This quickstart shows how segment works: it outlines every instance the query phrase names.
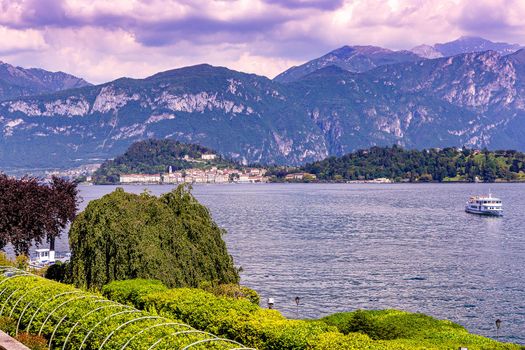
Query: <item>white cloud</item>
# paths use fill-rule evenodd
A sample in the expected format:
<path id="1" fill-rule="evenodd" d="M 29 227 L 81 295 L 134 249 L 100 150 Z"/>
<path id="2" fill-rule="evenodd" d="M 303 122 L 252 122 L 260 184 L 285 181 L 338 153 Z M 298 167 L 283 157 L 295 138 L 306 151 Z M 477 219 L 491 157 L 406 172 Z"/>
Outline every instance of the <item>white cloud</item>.
<path id="1" fill-rule="evenodd" d="M 375 45 L 395 49 L 407 49 L 420 44 L 450 41 L 462 35 L 481 35 L 493 40 L 523 43 L 522 33 L 525 29 L 525 3 L 518 0 L 388 0 L 354 0 L 323 2 L 285 0 L 281 1 L 265 0 L 112 0 L 0 0 L 0 59 L 15 65 L 40 67 L 51 70 L 63 70 L 98 83 L 124 76 L 141 78 L 160 71 L 204 62 L 272 77 L 289 67 L 319 56 L 342 45 Z"/>
<path id="2" fill-rule="evenodd" d="M 0 26 L 0 36 L 1 40 L 0 45 L 0 54 L 5 55 L 14 54 L 23 51 L 36 51 L 45 50 L 47 46 L 41 32 L 36 30 L 28 29 L 20 30 L 7 28 L 3 26 Z"/>

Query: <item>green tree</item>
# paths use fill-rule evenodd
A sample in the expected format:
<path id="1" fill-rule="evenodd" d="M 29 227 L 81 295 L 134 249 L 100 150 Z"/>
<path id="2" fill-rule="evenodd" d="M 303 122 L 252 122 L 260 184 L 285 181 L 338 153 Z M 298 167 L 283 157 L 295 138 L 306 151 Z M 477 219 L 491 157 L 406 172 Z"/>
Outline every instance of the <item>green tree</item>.
<path id="1" fill-rule="evenodd" d="M 484 163 L 483 164 L 482 169 L 482 173 L 483 181 L 486 182 L 494 182 L 497 177 L 497 165 L 495 161 L 492 157 L 487 154 L 486 154 Z"/>
<path id="2" fill-rule="evenodd" d="M 135 278 L 151 278 L 160 280 L 170 287 L 196 287 L 205 280 L 220 283 L 238 283 L 239 277 L 221 236 L 226 232 L 215 224 L 206 208 L 191 195 L 189 186 L 181 185 L 174 190 L 160 197 L 145 193 L 139 195 L 127 193 L 120 188 L 100 199 L 90 202 L 86 210 L 79 215 L 72 225 L 69 237 L 72 254 L 71 263 L 71 281 L 79 287 L 98 289 L 111 281 Z"/>

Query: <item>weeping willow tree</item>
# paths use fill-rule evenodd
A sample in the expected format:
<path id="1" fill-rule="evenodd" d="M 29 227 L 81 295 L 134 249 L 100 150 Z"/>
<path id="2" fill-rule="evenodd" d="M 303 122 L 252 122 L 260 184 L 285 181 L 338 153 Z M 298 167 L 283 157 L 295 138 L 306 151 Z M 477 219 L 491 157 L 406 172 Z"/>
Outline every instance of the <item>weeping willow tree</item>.
<path id="1" fill-rule="evenodd" d="M 152 278 L 160 280 L 170 287 L 197 287 L 201 282 L 208 281 L 220 283 L 238 283 L 239 277 L 232 258 L 228 253 L 222 235 L 226 232 L 213 221 L 207 208 L 199 203 L 192 195 L 188 186 L 182 185 L 170 192 L 159 197 L 146 193 L 138 195 L 125 192 L 120 188 L 100 199 L 92 201 L 84 211 L 78 215 L 71 228 L 69 238 L 72 253 L 70 271 L 71 281 L 80 288 L 98 289 L 111 281 L 135 278 Z"/>

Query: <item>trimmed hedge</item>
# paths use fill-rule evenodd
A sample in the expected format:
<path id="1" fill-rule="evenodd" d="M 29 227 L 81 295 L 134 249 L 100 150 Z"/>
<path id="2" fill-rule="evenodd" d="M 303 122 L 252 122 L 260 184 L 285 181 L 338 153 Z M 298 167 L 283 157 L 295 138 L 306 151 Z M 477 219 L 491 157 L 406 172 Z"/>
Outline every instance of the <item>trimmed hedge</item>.
<path id="1" fill-rule="evenodd" d="M 122 302 L 132 302 L 136 305 L 166 317 L 180 319 L 193 326 L 240 342 L 263 350 L 267 349 L 350 350 L 420 350 L 427 349 L 442 350 L 457 349 L 462 346 L 472 350 L 516 350 L 525 348 L 515 344 L 501 343 L 485 337 L 470 334 L 462 327 L 450 321 L 441 321 L 425 315 L 409 313 L 396 310 L 372 311 L 359 311 L 331 315 L 320 320 L 288 320 L 275 310 L 263 309 L 246 300 L 217 296 L 203 290 L 183 288 L 147 293 L 146 281 L 137 281 L 113 282 L 104 288 L 106 295 L 119 294 Z M 115 293 L 125 288 L 126 293 Z M 135 287 L 138 293 L 131 292 Z"/>
<path id="2" fill-rule="evenodd" d="M 321 319 L 323 321 L 338 328 L 344 334 L 352 335 L 358 332 L 368 336 L 379 349 L 388 349 L 392 348 L 399 349 L 456 349 L 461 346 L 473 350 L 522 349 L 519 345 L 507 343 L 501 343 L 491 339 L 477 335 L 471 334 L 463 327 L 448 320 L 439 320 L 423 314 L 406 312 L 397 310 L 358 310 L 353 312 L 337 313 Z"/>
<path id="3" fill-rule="evenodd" d="M 330 326 L 323 322 L 318 321 L 288 320 L 275 310 L 263 309 L 246 299 L 238 299 L 226 297 L 218 297 L 211 293 L 199 289 L 181 288 L 142 295 L 137 305 L 143 305 L 145 309 L 155 312 L 166 317 L 180 319 L 194 327 L 200 329 L 229 338 L 259 349 L 285 350 L 290 349 L 305 349 L 308 344 L 308 339 L 329 331 L 337 331 L 336 327 Z M 117 291 L 123 289 L 124 284 L 126 289 L 133 285 L 132 281 L 116 281 L 111 283 L 104 288 L 105 295 L 109 297 Z M 144 289 L 144 281 L 137 281 L 137 289 Z"/>
<path id="4" fill-rule="evenodd" d="M 14 336 L 24 333 L 43 336 L 52 348 L 95 350 L 104 345 L 103 349 L 120 349 L 128 342 L 126 349 L 144 350 L 159 342 L 155 349 L 178 349 L 195 342 L 212 338 L 216 341 L 203 343 L 190 349 L 222 349 L 243 348 L 239 344 L 235 344 L 224 339 L 220 341 L 216 336 L 199 331 L 175 319 L 163 317 L 135 309 L 132 307 L 108 300 L 98 295 L 81 291 L 71 286 L 52 281 L 8 267 L 0 267 L 0 317 L 4 316 L 0 325 L 4 330 Z M 187 333 L 174 334 L 183 331 Z"/>
<path id="5" fill-rule="evenodd" d="M 128 280 L 116 282 L 107 285 L 102 288 L 102 294 L 107 298 L 120 303 L 137 307 L 143 310 L 144 306 L 142 300 L 143 297 L 154 292 L 159 292 L 169 290 L 160 280 L 142 279 L 134 279 L 132 280 Z"/>

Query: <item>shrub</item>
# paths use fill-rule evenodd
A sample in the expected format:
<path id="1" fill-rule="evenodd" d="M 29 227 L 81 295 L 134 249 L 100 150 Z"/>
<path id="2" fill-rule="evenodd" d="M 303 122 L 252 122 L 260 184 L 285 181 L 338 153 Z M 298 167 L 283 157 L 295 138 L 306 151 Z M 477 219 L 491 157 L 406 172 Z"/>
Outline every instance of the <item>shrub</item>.
<path id="1" fill-rule="evenodd" d="M 192 349 L 228 349 L 233 346 L 213 335 L 200 333 L 176 319 L 170 319 L 134 309 L 134 308 L 104 299 L 96 294 L 87 293 L 70 286 L 32 275 L 21 274 L 22 271 L 0 269 L 0 282 L 2 291 L 0 295 L 0 312 L 18 321 L 14 333 L 18 332 L 19 339 L 33 349 L 37 349 L 42 343 L 42 338 L 31 336 L 31 334 L 40 334 L 47 340 L 43 344 L 45 349 L 46 342 L 50 341 L 53 348 L 70 350 L 79 348 L 83 344 L 82 350 L 97 350 L 104 344 L 104 349 L 119 349 L 129 342 L 127 350 L 140 350 L 147 349 L 158 341 L 163 340 L 154 348 L 158 350 L 177 349 L 203 339 L 217 339 L 212 343 L 206 343 L 201 346 L 192 347 Z M 13 331 L 13 323 L 7 318 L 0 322 L 0 328 Z M 193 332 L 173 336 L 174 332 L 189 331 Z"/>
<path id="2" fill-rule="evenodd" d="M 321 319 L 326 323 L 335 326 L 343 333 L 351 335 L 357 332 L 364 334 L 375 340 L 373 344 L 381 349 L 456 349 L 461 346 L 467 347 L 471 350 L 520 349 L 517 345 L 505 343 L 499 343 L 491 339 L 469 333 L 464 327 L 449 321 L 436 319 L 426 315 L 417 313 L 410 313 L 397 310 L 358 310 L 353 312 L 337 313 Z"/>
<path id="3" fill-rule="evenodd" d="M 248 300 L 254 304 L 258 306 L 260 302 L 260 298 L 257 292 L 247 287 L 236 284 L 221 284 L 215 285 L 210 282 L 204 282 L 199 285 L 199 289 L 202 289 L 211 293 L 217 296 L 228 297 L 236 299 L 240 299 L 243 298 Z"/>
<path id="4" fill-rule="evenodd" d="M 361 310 L 357 310 L 352 316 L 340 329 L 344 334 L 353 333 L 362 333 L 367 335 L 371 338 L 377 340 L 389 340 L 399 338 L 405 335 L 400 327 L 395 323 L 376 322 L 370 314 Z"/>
<path id="5" fill-rule="evenodd" d="M 443 350 L 456 349 L 460 346 L 465 346 L 472 350 L 519 350 L 519 345 L 500 343 L 490 339 L 470 334 L 462 327 L 449 321 L 441 321 L 425 315 L 408 313 L 396 310 L 362 311 L 335 314 L 319 320 L 288 320 L 275 310 L 263 309 L 243 298 L 238 299 L 216 295 L 200 289 L 179 288 L 146 294 L 145 281 L 112 282 L 107 290 L 127 290 L 119 295 L 123 297 L 136 295 L 128 290 L 138 288 L 139 298 L 129 297 L 121 302 L 128 302 L 133 299 L 147 310 L 171 318 L 179 319 L 195 327 L 236 340 L 261 350 L 270 349 L 291 349 L 326 350 L 330 349 L 353 350 Z M 204 287 L 214 289 L 209 285 Z"/>
<path id="6" fill-rule="evenodd" d="M 327 331 L 333 331 L 336 327 L 331 327 L 323 322 L 316 321 L 288 320 L 275 310 L 263 309 L 247 300 L 216 296 L 211 293 L 197 289 L 180 288 L 147 295 L 143 297 L 144 307 L 148 310 L 157 312 L 163 316 L 180 319 L 194 327 L 229 338 L 259 349 L 305 349 L 309 339 Z"/>
<path id="7" fill-rule="evenodd" d="M 15 265 L 12 259 L 9 258 L 5 252 L 1 251 L 0 252 L 0 266 L 13 266 Z"/>
<path id="8" fill-rule="evenodd" d="M 5 316 L 1 316 L 0 319 L 0 329 L 9 334 L 12 335 L 15 333 L 16 327 L 16 322 L 13 318 Z"/>
<path id="9" fill-rule="evenodd" d="M 370 348 L 373 346 L 373 342 L 368 336 L 361 334 L 352 334 L 344 335 L 338 332 L 325 332 L 316 337 L 309 340 L 308 345 L 308 349 L 323 350 L 332 350 L 336 349 L 341 350 L 350 350 Z"/>
<path id="10" fill-rule="evenodd" d="M 41 336 L 27 333 L 24 332 L 17 335 L 16 338 L 17 340 L 28 347 L 32 350 L 47 350 L 47 342 L 45 338 Z"/>
<path id="11" fill-rule="evenodd" d="M 468 333 L 463 327 L 449 321 L 441 321 L 426 315 L 417 313 L 411 313 L 395 310 L 372 310 L 368 311 L 358 310 L 353 312 L 337 313 L 324 318 L 322 320 L 337 327 L 342 333 L 347 334 L 351 332 L 360 332 L 368 335 L 373 339 L 378 339 L 387 340 L 401 338 L 416 338 L 425 337 L 427 333 L 450 332 L 455 332 Z"/>
<path id="12" fill-rule="evenodd" d="M 23 254 L 21 255 L 16 256 L 15 261 L 15 267 L 19 268 L 17 269 L 25 270 L 28 268 L 29 264 L 29 257 L 26 255 Z"/>
<path id="13" fill-rule="evenodd" d="M 66 282 L 68 281 L 68 277 L 71 273 L 69 271 L 70 267 L 69 263 L 56 262 L 58 263 L 48 266 L 46 270 L 45 271 L 44 276 L 45 278 L 59 282 Z"/>
<path id="14" fill-rule="evenodd" d="M 168 289 L 162 282 L 157 280 L 137 279 L 131 279 L 133 280 L 115 281 L 103 287 L 102 291 L 103 295 L 109 299 L 120 303 L 134 306 L 143 309 L 144 305 L 142 298 L 147 295 L 156 292 L 166 291 Z"/>

